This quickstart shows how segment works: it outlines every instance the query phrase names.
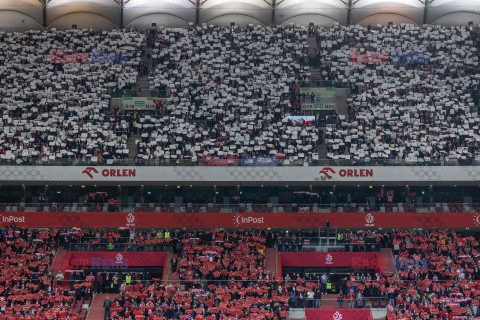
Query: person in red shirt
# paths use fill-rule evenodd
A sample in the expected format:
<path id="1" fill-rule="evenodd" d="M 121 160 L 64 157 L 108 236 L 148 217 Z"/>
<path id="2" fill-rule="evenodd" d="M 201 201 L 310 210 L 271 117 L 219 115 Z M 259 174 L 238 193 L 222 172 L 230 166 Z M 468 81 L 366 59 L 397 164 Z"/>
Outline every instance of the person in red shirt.
<path id="1" fill-rule="evenodd" d="M 340 290 L 339 294 L 337 296 L 337 300 L 339 308 L 342 309 L 343 307 L 344 299 L 345 297 L 342 290 Z"/>

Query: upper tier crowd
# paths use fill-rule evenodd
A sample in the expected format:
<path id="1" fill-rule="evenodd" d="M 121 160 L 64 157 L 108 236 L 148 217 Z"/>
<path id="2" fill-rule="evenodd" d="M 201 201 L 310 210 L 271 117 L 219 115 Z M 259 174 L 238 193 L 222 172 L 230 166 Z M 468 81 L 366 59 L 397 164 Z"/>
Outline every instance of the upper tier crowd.
<path id="1" fill-rule="evenodd" d="M 322 80 L 349 81 L 352 96 L 348 99 L 348 116 L 342 116 L 336 125 L 327 126 L 326 137 L 329 159 L 391 159 L 418 162 L 436 160 L 449 160 L 468 161 L 477 157 L 480 119 L 475 101 L 478 100 L 479 76 L 478 47 L 479 33 L 464 26 L 448 27 L 430 25 L 419 27 L 413 25 L 364 27 L 360 26 L 338 26 L 318 28 L 316 32 L 318 47 L 314 64 L 320 68 Z"/>
<path id="2" fill-rule="evenodd" d="M 153 48 L 154 73 L 150 80 L 152 88 L 169 90 L 172 98 L 151 114 L 142 115 L 139 122 L 141 136 L 138 151 L 139 159 L 186 159 L 201 160 L 203 155 L 226 157 L 239 157 L 244 155 L 268 157 L 279 155 L 297 160 L 312 160 L 315 155 L 319 129 L 313 125 L 304 125 L 288 120 L 286 116 L 299 113 L 299 108 L 296 83 L 308 78 L 307 35 L 305 28 L 287 27 L 267 27 L 251 26 L 241 29 L 234 29 L 210 26 L 196 27 L 192 26 L 186 29 L 163 29 L 151 30 L 149 43 Z"/>
<path id="3" fill-rule="evenodd" d="M 145 47 L 144 35 L 138 32 L 128 31 L 95 32 L 87 30 L 69 30 L 63 31 L 50 30 L 46 31 L 30 31 L 23 33 L 0 33 L 0 116 L 0 160 L 15 162 L 25 160 L 38 159 L 46 161 L 57 161 L 63 159 L 76 159 L 96 162 L 100 159 L 114 159 L 128 157 L 127 139 L 130 133 L 128 122 L 108 113 L 110 96 L 118 90 L 130 88 L 136 83 L 137 75 L 142 66 L 140 57 Z M 93 55 L 105 55 L 112 54 L 128 57 L 126 61 L 101 60 L 90 57 Z"/>
<path id="4" fill-rule="evenodd" d="M 245 27 L 191 26 L 184 28 L 159 28 L 142 31 L 43 30 L 20 33 L 0 33 L 0 80 L 2 84 L 0 91 L 0 160 L 19 163 L 33 159 L 55 162 L 65 158 L 96 162 L 112 159 L 135 158 L 139 161 L 157 159 L 169 161 L 200 160 L 205 156 L 232 157 L 271 157 L 309 163 L 318 159 L 318 146 L 323 142 L 323 130 L 319 129 L 320 119 L 295 121 L 288 117 L 312 115 L 312 111 L 301 111 L 300 87 L 305 81 L 320 80 L 312 75 L 311 67 L 318 68 L 320 79 L 348 85 L 352 96 L 347 99 L 348 113 L 326 127 L 327 157 L 335 159 L 386 159 L 425 162 L 436 160 L 468 161 L 477 158 L 480 118 L 477 111 L 479 69 L 478 56 L 480 32 L 463 26 L 454 27 L 401 25 L 397 26 L 339 26 L 307 28 L 303 27 L 263 27 L 250 25 Z M 150 89 L 168 93 L 153 111 L 129 112 L 109 108 L 110 97 L 119 95 L 126 89 L 138 92 L 137 77 L 148 74 Z M 130 156 L 127 141 L 132 132 L 139 133 L 137 154 Z M 318 47 L 309 48 L 308 35 L 316 38 Z"/>

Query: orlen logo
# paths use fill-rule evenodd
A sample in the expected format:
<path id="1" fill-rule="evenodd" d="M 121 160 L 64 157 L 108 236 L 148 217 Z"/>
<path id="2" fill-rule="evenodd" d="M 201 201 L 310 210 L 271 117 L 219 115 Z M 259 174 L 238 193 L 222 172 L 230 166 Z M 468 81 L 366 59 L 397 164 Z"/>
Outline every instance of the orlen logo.
<path id="1" fill-rule="evenodd" d="M 257 218 L 249 216 L 247 217 L 243 217 L 242 215 L 236 214 L 233 219 L 233 224 L 234 222 L 235 227 L 237 227 L 243 224 L 263 224 L 264 222 L 264 217 Z"/>
<path id="2" fill-rule="evenodd" d="M 330 179 L 332 178 L 331 173 L 332 175 L 336 173 L 332 168 L 328 167 L 324 167 L 319 173 L 324 175 L 325 176 L 321 178 L 327 177 L 326 178 Z"/>
<path id="3" fill-rule="evenodd" d="M 336 311 L 333 315 L 333 320 L 342 320 L 343 316 L 342 315 L 339 311 Z"/>
<path id="4" fill-rule="evenodd" d="M 127 223 L 126 224 L 127 227 L 131 227 L 135 226 L 135 215 L 133 213 L 129 213 L 126 218 Z"/>
<path id="5" fill-rule="evenodd" d="M 368 213 L 365 217 L 365 222 L 366 222 L 365 226 L 369 227 L 373 227 L 374 225 L 374 216 L 370 213 Z"/>
<path id="6" fill-rule="evenodd" d="M 338 175 L 343 178 L 346 177 L 373 177 L 373 169 L 341 169 L 338 171 Z M 331 179 L 337 172 L 333 169 L 330 167 L 325 167 L 320 170 L 319 174 L 324 175 L 320 178 L 325 181 L 325 178 Z"/>
<path id="7" fill-rule="evenodd" d="M 326 259 L 325 265 L 326 264 L 331 264 L 329 265 L 333 264 L 333 256 L 331 254 L 327 254 L 325 259 Z"/>
<path id="8" fill-rule="evenodd" d="M 8 224 L 15 223 L 25 223 L 25 216 L 6 216 L 0 215 L 1 219 L 1 222 L 4 223 Z"/>
<path id="9" fill-rule="evenodd" d="M 82 171 L 82 174 L 86 174 L 92 179 L 93 179 L 93 175 L 92 172 L 98 174 L 98 171 L 93 167 L 86 167 L 88 168 L 84 168 L 86 169 Z"/>
<path id="10" fill-rule="evenodd" d="M 136 175 L 136 169 L 103 169 L 100 174 L 104 177 L 135 177 Z M 82 174 L 86 174 L 92 179 L 94 178 L 94 174 L 99 174 L 99 173 L 96 168 L 92 167 L 86 167 L 82 172 Z"/>

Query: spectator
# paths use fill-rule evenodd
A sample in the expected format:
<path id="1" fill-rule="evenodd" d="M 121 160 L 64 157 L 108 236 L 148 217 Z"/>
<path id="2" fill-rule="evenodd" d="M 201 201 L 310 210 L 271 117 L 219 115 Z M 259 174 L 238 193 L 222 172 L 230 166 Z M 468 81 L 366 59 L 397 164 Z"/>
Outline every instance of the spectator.
<path id="1" fill-rule="evenodd" d="M 324 273 L 321 277 L 321 285 L 322 293 L 325 294 L 327 293 L 327 286 L 328 280 L 328 276 Z"/>
<path id="2" fill-rule="evenodd" d="M 57 273 L 55 279 L 56 277 L 57 285 L 59 285 L 63 282 L 64 278 L 64 277 L 63 273 L 59 270 Z"/>
<path id="3" fill-rule="evenodd" d="M 315 300 L 315 308 L 320 308 L 321 306 L 322 293 L 320 288 L 317 288 L 316 287 L 314 296 Z"/>
<path id="4" fill-rule="evenodd" d="M 342 290 L 340 290 L 339 294 L 337 296 L 338 307 L 341 309 L 343 308 L 344 298 L 345 298 Z"/>
<path id="5" fill-rule="evenodd" d="M 174 256 L 171 260 L 171 264 L 172 270 L 173 275 L 175 275 L 177 268 L 178 263 L 178 259 Z"/>
<path id="6" fill-rule="evenodd" d="M 105 312 L 104 320 L 110 320 L 111 318 L 110 311 L 112 304 L 112 303 L 109 298 L 109 296 L 107 296 L 105 301 L 104 301 L 103 305 Z"/>

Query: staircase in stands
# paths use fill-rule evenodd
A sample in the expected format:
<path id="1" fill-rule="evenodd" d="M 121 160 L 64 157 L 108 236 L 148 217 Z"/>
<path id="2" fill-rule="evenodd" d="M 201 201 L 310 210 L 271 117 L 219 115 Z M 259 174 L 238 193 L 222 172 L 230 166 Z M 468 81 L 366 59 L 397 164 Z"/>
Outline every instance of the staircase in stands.
<path id="1" fill-rule="evenodd" d="M 270 272 L 270 274 L 274 275 L 278 275 L 278 250 L 275 248 L 267 248 L 265 252 L 265 270 Z"/>
<path id="2" fill-rule="evenodd" d="M 323 294 L 322 297 L 321 304 L 320 308 L 333 309 L 338 308 L 337 295 L 338 294 Z M 346 307 L 346 303 L 344 300 L 344 307 Z"/>
<path id="3" fill-rule="evenodd" d="M 105 301 L 108 295 L 113 302 L 113 298 L 114 294 L 95 294 L 89 311 L 88 314 L 87 320 L 103 320 L 104 318 L 105 313 L 103 306 L 104 301 Z"/>
<path id="4" fill-rule="evenodd" d="M 50 270 L 51 274 L 55 277 L 57 275 L 58 271 L 62 270 L 62 267 L 64 263 L 67 256 L 67 252 L 65 249 L 61 248 L 59 248 L 52 262 L 51 268 Z"/>
<path id="5" fill-rule="evenodd" d="M 174 257 L 179 257 L 176 255 L 172 253 L 174 252 L 170 252 L 165 266 L 164 267 L 163 283 L 165 284 L 169 284 L 169 283 L 173 285 L 178 284 L 179 280 L 179 276 L 178 273 L 173 274 L 173 271 L 171 267 L 171 259 Z"/>
<path id="6" fill-rule="evenodd" d="M 394 258 L 392 252 L 390 248 L 382 248 L 380 252 L 381 252 L 381 257 L 384 264 L 385 271 L 389 273 L 394 273 L 396 276 L 398 281 L 398 275 L 394 262 Z"/>

